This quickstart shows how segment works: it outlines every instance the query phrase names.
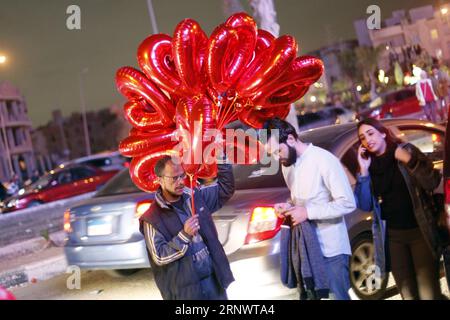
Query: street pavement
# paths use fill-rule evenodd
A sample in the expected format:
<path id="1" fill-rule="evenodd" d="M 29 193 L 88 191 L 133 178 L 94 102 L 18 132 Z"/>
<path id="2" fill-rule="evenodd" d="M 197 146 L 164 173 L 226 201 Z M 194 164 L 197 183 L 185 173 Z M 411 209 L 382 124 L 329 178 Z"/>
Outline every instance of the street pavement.
<path id="1" fill-rule="evenodd" d="M 64 273 L 47 280 L 37 280 L 9 289 L 19 300 L 116 300 L 120 299 L 129 300 L 159 300 L 161 297 L 154 281 L 152 273 L 150 269 L 143 269 L 132 275 L 124 277 L 119 277 L 112 275 L 105 271 L 81 271 L 80 277 L 79 288 L 74 287 L 73 273 Z M 253 291 L 251 285 L 244 282 L 236 282 L 231 285 L 228 291 L 229 298 L 239 300 L 243 299 L 258 300 L 296 300 L 298 296 L 295 291 L 286 289 L 281 289 L 277 280 L 270 280 L 262 286 Z M 400 295 L 395 290 L 389 290 L 390 294 L 386 299 L 391 300 L 400 300 Z M 447 286 L 444 278 L 441 278 L 441 285 L 444 295 L 450 298 L 449 290 Z M 389 286 L 394 284 L 391 278 Z"/>
<path id="2" fill-rule="evenodd" d="M 37 299 L 42 300 L 116 300 L 120 299 L 129 300 L 160 300 L 161 296 L 153 279 L 152 272 L 148 269 L 144 269 L 130 276 L 124 277 L 114 277 L 103 271 L 82 271 L 81 276 L 80 289 L 68 289 L 67 283 L 69 279 L 69 287 L 73 283 L 70 278 L 71 274 L 63 274 L 46 281 L 40 281 L 16 288 L 10 290 L 15 295 L 18 300 L 32 300 Z M 293 294 L 287 295 L 273 295 L 274 291 L 269 284 L 264 290 L 266 296 L 258 297 L 267 300 L 281 300 L 296 299 L 297 295 Z M 254 299 L 254 296 L 240 296 L 238 286 L 231 285 L 228 294 L 230 299 Z"/>
<path id="3" fill-rule="evenodd" d="M 78 288 L 74 277 L 75 273 L 68 271 L 61 240 L 61 234 L 53 234 L 51 243 L 31 254 L 0 260 L 0 283 L 5 282 L 5 273 L 8 277 L 8 271 L 18 279 L 8 282 L 13 285 L 9 290 L 15 295 L 18 300 L 112 300 L 121 299 L 144 300 L 159 300 L 161 297 L 155 283 L 150 269 L 143 269 L 132 275 L 124 277 L 119 277 L 110 272 L 102 271 L 80 271 L 79 284 Z M 272 273 L 265 273 L 263 269 L 259 270 L 258 260 L 252 264 L 243 266 L 242 261 L 230 264 L 235 275 L 236 281 L 229 286 L 228 295 L 230 299 L 239 300 L 245 299 L 252 300 L 295 300 L 299 297 L 295 290 L 281 286 L 279 278 Z M 399 300 L 400 296 L 394 288 L 389 290 L 386 299 L 391 300 Z M 251 278 L 245 272 L 257 273 L 261 280 L 257 285 L 247 279 Z M 450 295 L 445 278 L 441 278 L 442 293 L 450 299 Z M 388 287 L 392 287 L 395 284 L 391 275 Z M 358 299 L 353 293 L 351 298 Z"/>

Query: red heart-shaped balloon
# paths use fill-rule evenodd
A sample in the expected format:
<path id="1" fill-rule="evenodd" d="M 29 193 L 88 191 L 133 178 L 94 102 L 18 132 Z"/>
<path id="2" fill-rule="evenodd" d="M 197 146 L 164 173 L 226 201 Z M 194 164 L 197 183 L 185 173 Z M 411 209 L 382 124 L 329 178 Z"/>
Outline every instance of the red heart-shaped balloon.
<path id="1" fill-rule="evenodd" d="M 247 64 L 251 61 L 256 43 L 257 31 L 256 26 L 250 23 L 244 25 L 241 20 L 241 24 L 236 23 L 222 24 L 213 31 L 208 43 L 207 60 L 206 71 L 214 89 L 221 93 L 224 93 L 235 85 L 245 70 Z"/>
<path id="2" fill-rule="evenodd" d="M 164 125 L 172 125 L 175 111 L 175 108 L 170 99 L 150 80 L 141 72 L 131 67 L 123 67 L 118 70 L 116 74 L 116 86 L 121 93 L 130 100 L 138 101 L 144 99 L 159 115 L 161 119 L 161 123 Z"/>
<path id="3" fill-rule="evenodd" d="M 206 84 L 206 76 L 202 70 L 205 59 L 208 39 L 206 35 L 197 22 L 191 19 L 185 19 L 176 26 L 172 42 L 173 45 L 172 50 L 176 68 L 183 84 L 191 94 L 198 94 L 204 92 Z"/>
<path id="4" fill-rule="evenodd" d="M 175 138 L 176 133 L 173 128 L 168 128 L 170 129 L 160 130 L 152 134 L 146 133 L 131 135 L 121 141 L 119 145 L 119 150 L 122 155 L 129 157 L 133 157 L 140 156 L 144 155 L 148 153 L 152 153 L 164 146 L 168 149 L 172 149 L 177 142 L 176 137 Z"/>
<path id="5" fill-rule="evenodd" d="M 199 170 L 200 166 L 203 162 L 203 152 L 206 146 L 212 142 L 204 140 L 205 132 L 209 129 L 214 130 L 217 113 L 216 106 L 204 95 L 180 99 L 176 109 L 176 124 L 179 138 L 181 139 L 182 153 L 182 165 L 186 172 L 191 175 L 195 175 Z"/>
<path id="6" fill-rule="evenodd" d="M 287 71 L 275 82 L 273 82 L 262 87 L 252 98 L 254 104 L 264 107 L 273 107 L 291 103 L 299 99 L 308 91 L 309 87 L 319 79 L 323 73 L 323 64 L 321 60 L 317 58 L 309 56 L 302 56 L 296 58 L 289 67 Z"/>
<path id="7" fill-rule="evenodd" d="M 265 122 L 272 118 L 277 117 L 281 119 L 285 119 L 289 113 L 290 109 L 290 105 L 284 105 L 284 106 L 262 109 L 259 110 L 254 108 L 244 108 L 239 114 L 239 120 L 244 123 L 254 128 L 262 129 Z"/>
<path id="8" fill-rule="evenodd" d="M 218 170 L 216 162 L 211 164 L 202 164 L 197 174 L 197 176 L 198 178 L 207 179 L 213 178 L 217 176 L 217 172 Z"/>
<path id="9" fill-rule="evenodd" d="M 248 66 L 250 66 L 253 61 L 260 59 L 260 55 L 262 54 L 266 54 L 267 50 L 272 46 L 274 41 L 275 41 L 275 37 L 269 32 L 264 30 L 259 29 L 258 31 L 256 44 L 253 57 Z"/>
<path id="10" fill-rule="evenodd" d="M 294 59 L 297 53 L 297 44 L 294 38 L 290 36 L 283 36 L 276 39 L 268 50 L 263 52 L 267 54 L 261 54 L 249 65 L 237 84 L 236 89 L 240 97 L 249 97 L 256 92 L 260 88 L 268 83 L 275 82 L 287 69 Z"/>
<path id="11" fill-rule="evenodd" d="M 138 49 L 137 56 L 138 62 L 141 69 L 149 79 L 152 79 L 160 88 L 165 90 L 172 95 L 181 95 L 188 94 L 189 90 L 185 88 L 178 74 L 172 54 L 172 39 L 169 35 L 163 34 L 156 34 L 149 37 L 142 42 Z"/>
<path id="12" fill-rule="evenodd" d="M 149 105 L 145 101 L 141 100 L 141 101 L 132 100 L 127 102 L 124 106 L 124 110 L 125 118 L 130 122 L 133 127 L 144 130 L 158 129 L 166 127 L 164 123 L 162 123 L 160 115 Z"/>
<path id="13" fill-rule="evenodd" d="M 129 169 L 131 178 L 136 185 L 141 189 L 147 192 L 154 192 L 158 189 L 159 185 L 154 169 L 156 162 L 165 156 L 177 157 L 179 155 L 178 151 L 168 149 L 164 145 L 161 149 L 150 154 L 133 158 L 130 164 L 130 168 Z"/>

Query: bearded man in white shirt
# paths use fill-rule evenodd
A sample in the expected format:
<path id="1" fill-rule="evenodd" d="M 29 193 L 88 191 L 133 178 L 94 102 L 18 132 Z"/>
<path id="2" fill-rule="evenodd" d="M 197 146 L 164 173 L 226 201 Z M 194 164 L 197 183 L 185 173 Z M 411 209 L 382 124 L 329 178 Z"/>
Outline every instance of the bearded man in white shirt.
<path id="1" fill-rule="evenodd" d="M 353 192 L 344 170 L 338 158 L 324 149 L 300 141 L 297 133 L 291 124 L 278 118 L 270 119 L 263 127 L 268 130 L 268 136 L 267 151 L 281 162 L 284 177 L 287 185 L 291 192 L 291 203 L 281 203 L 274 205 L 278 216 L 290 217 L 293 227 L 309 220 L 315 228 L 322 253 L 325 262 L 330 290 L 338 300 L 351 300 L 348 292 L 350 288 L 349 271 L 349 264 L 351 253 L 351 249 L 344 215 L 353 212 L 356 208 Z M 273 129 L 278 130 L 278 135 L 274 133 Z"/>

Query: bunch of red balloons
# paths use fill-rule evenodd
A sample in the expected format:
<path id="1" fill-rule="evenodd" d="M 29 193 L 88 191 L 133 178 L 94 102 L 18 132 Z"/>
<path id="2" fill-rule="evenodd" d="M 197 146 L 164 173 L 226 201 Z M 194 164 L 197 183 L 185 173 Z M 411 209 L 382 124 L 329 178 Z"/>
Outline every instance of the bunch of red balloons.
<path id="1" fill-rule="evenodd" d="M 192 151 L 215 142 L 204 141 L 203 136 L 208 129 L 222 130 L 226 124 L 238 120 L 254 128 L 261 128 L 266 120 L 274 117 L 285 118 L 289 112 L 289 105 L 303 96 L 311 85 L 319 79 L 323 71 L 323 61 L 311 56 L 297 56 L 297 42 L 292 36 L 286 35 L 276 38 L 268 32 L 258 29 L 255 20 L 245 13 L 238 13 L 231 16 L 225 23 L 218 26 L 208 38 L 197 22 L 191 19 L 185 19 L 178 24 L 172 37 L 165 34 L 157 34 L 150 36 L 142 42 L 138 49 L 137 55 L 140 71 L 130 67 L 119 68 L 116 75 L 117 88 L 128 100 L 124 107 L 125 115 L 133 127 L 129 136 L 121 142 L 119 149 L 122 154 L 133 158 L 130 167 L 131 177 L 138 187 L 147 191 L 156 191 L 157 185 L 153 168 L 156 161 L 165 155 L 177 156 L 181 152 L 175 148 L 180 138 Z M 206 178 L 215 176 L 217 171 L 216 163 L 203 163 L 197 164 L 183 162 L 184 169 L 189 175 Z"/>

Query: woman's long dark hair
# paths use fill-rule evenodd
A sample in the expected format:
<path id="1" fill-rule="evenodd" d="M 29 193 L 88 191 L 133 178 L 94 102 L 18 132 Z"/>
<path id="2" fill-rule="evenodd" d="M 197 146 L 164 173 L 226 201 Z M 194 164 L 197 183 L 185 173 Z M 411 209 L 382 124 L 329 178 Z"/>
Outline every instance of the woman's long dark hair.
<path id="1" fill-rule="evenodd" d="M 359 140 L 359 130 L 362 125 L 366 125 L 371 126 L 380 132 L 385 134 L 386 136 L 385 140 L 388 145 L 396 144 L 395 145 L 402 143 L 403 141 L 397 137 L 392 133 L 392 131 L 387 128 L 378 120 L 371 118 L 367 118 L 357 123 L 358 138 Z"/>

